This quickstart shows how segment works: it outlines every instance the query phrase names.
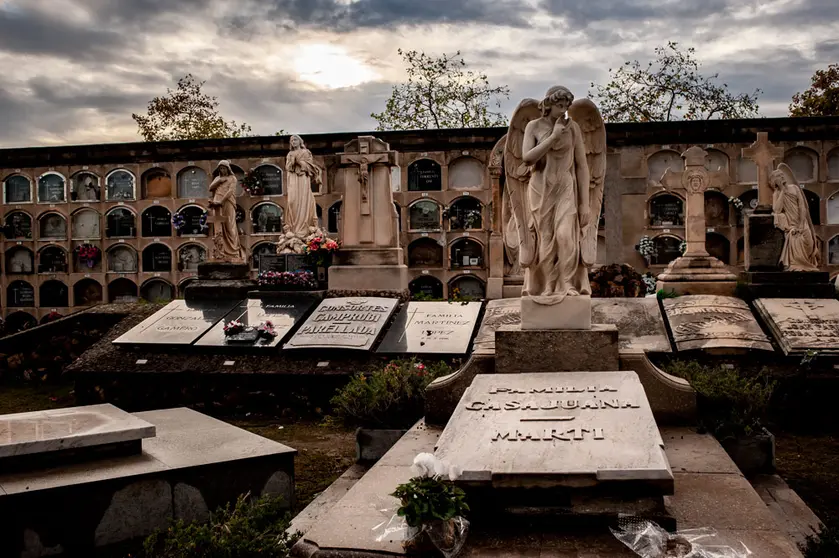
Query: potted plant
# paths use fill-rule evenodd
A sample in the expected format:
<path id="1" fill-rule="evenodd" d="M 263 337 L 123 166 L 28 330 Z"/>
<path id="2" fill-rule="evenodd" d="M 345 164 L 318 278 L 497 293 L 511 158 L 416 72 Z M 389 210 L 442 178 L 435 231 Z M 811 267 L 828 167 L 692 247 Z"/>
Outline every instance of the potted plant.
<path id="1" fill-rule="evenodd" d="M 306 291 L 317 290 L 319 285 L 317 279 L 311 271 L 300 270 L 302 271 L 288 271 L 284 272 L 270 271 L 260 272 L 257 277 L 258 284 L 262 290 L 290 291 Z"/>
<path id="2" fill-rule="evenodd" d="M 357 427 L 356 436 L 357 462 L 373 463 L 381 458 L 424 414 L 425 389 L 435 378 L 453 373 L 452 368 L 444 361 L 427 364 L 415 358 L 394 360 L 368 374 L 360 373 L 351 378 L 347 385 L 338 391 L 331 401 L 333 412 L 338 419 L 348 426 Z"/>

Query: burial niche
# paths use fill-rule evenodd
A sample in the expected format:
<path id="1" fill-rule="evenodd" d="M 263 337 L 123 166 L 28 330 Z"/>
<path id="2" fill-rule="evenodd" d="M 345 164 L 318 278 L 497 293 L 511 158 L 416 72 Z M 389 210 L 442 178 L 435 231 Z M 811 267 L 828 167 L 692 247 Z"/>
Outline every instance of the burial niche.
<path id="1" fill-rule="evenodd" d="M 191 206 L 182 207 L 176 214 L 182 216 L 182 226 L 177 232 L 178 236 L 207 236 L 209 231 L 209 227 L 203 225 L 202 222 L 205 211 L 201 206 Z"/>
<path id="2" fill-rule="evenodd" d="M 8 213 L 5 219 L 5 226 L 3 231 L 6 238 L 10 240 L 23 239 L 32 239 L 32 220 L 30 216 L 24 212 L 20 211 Z"/>
<path id="3" fill-rule="evenodd" d="M 827 224 L 839 224 L 839 192 L 835 192 L 827 199 Z"/>
<path id="4" fill-rule="evenodd" d="M 757 190 L 748 190 L 739 196 L 740 201 L 742 202 L 743 208 L 741 209 L 735 207 L 735 214 L 737 218 L 737 222 L 738 226 L 744 226 L 745 222 L 745 215 L 752 213 L 758 204 L 758 194 Z"/>
<path id="5" fill-rule="evenodd" d="M 483 282 L 476 278 L 471 276 L 460 276 L 451 281 L 449 285 L 449 299 L 471 299 L 476 300 L 484 298 L 485 290 Z"/>
<path id="6" fill-rule="evenodd" d="M 71 178 L 71 190 L 70 195 L 72 201 L 92 202 L 100 200 L 100 190 L 99 177 L 93 173 L 84 171 L 76 174 Z"/>
<path id="7" fill-rule="evenodd" d="M 10 314 L 6 319 L 5 326 L 5 330 L 7 334 L 11 334 L 33 328 L 37 325 L 37 320 L 30 314 L 26 312 L 18 311 Z"/>
<path id="8" fill-rule="evenodd" d="M 654 227 L 683 226 L 684 222 L 684 204 L 683 200 L 676 196 L 671 194 L 661 194 L 652 198 L 649 204 L 650 226 Z"/>
<path id="9" fill-rule="evenodd" d="M 417 231 L 429 231 L 440 230 L 440 206 L 435 202 L 431 200 L 421 200 L 416 202 L 409 207 L 409 229 Z"/>
<path id="10" fill-rule="evenodd" d="M 424 298 L 443 299 L 443 285 L 440 280 L 432 276 L 420 276 L 409 283 L 409 290 L 413 298 Z"/>
<path id="11" fill-rule="evenodd" d="M 142 179 L 142 194 L 144 198 L 167 198 L 171 196 L 172 192 L 171 176 L 167 171 L 161 168 L 152 168 L 144 173 Z"/>
<path id="12" fill-rule="evenodd" d="M 159 279 L 154 279 L 148 281 L 141 286 L 140 293 L 141 298 L 150 302 L 157 303 L 162 303 L 171 301 L 174 297 L 174 287 L 167 282 Z"/>
<path id="13" fill-rule="evenodd" d="M 19 203 L 28 203 L 32 201 L 31 183 L 28 177 L 20 175 L 14 175 L 7 178 L 4 182 L 4 202 L 8 204 Z"/>
<path id="14" fill-rule="evenodd" d="M 729 222 L 729 207 L 728 198 L 719 192 L 710 190 L 705 192 L 704 197 L 704 209 L 705 213 L 706 227 L 718 227 L 727 226 Z"/>
<path id="15" fill-rule="evenodd" d="M 38 273 L 68 273 L 68 264 L 67 255 L 63 248 L 56 246 L 47 246 L 40 250 L 39 254 Z"/>
<path id="16" fill-rule="evenodd" d="M 7 289 L 7 307 L 35 307 L 35 291 L 32 285 L 25 281 L 17 280 L 10 283 Z"/>
<path id="17" fill-rule="evenodd" d="M 260 258 L 264 255 L 272 255 L 276 254 L 276 245 L 272 243 L 262 243 L 254 246 L 252 256 L 252 268 L 258 270 L 259 268 L 259 264 Z"/>
<path id="18" fill-rule="evenodd" d="M 715 257 L 727 265 L 729 264 L 730 252 L 730 244 L 728 239 L 723 235 L 716 233 L 706 233 L 706 239 L 705 244 L 706 250 L 711 256 Z"/>
<path id="19" fill-rule="evenodd" d="M 101 237 L 100 226 L 100 217 L 98 213 L 91 209 L 82 209 L 74 213 L 71 217 L 71 229 L 73 239 L 97 239 Z"/>
<path id="20" fill-rule="evenodd" d="M 682 240 L 677 237 L 666 235 L 654 237 L 653 242 L 655 251 L 651 259 L 653 265 L 666 265 L 682 255 L 680 248 Z"/>
<path id="21" fill-rule="evenodd" d="M 668 168 L 675 172 L 684 170 L 684 161 L 679 153 L 671 150 L 663 150 L 655 153 L 649 157 L 647 161 L 648 169 L 648 180 L 654 183 L 660 183 L 661 179 Z"/>
<path id="22" fill-rule="evenodd" d="M 252 211 L 253 234 L 270 234 L 283 232 L 282 217 L 282 209 L 277 205 L 270 203 L 264 203 L 256 206 Z"/>
<path id="23" fill-rule="evenodd" d="M 103 301 L 102 290 L 102 286 L 96 281 L 92 279 L 84 279 L 74 284 L 74 302 L 76 306 L 87 306 L 97 304 Z"/>
<path id="24" fill-rule="evenodd" d="M 184 298 L 185 291 L 188 286 L 196 281 L 195 277 L 191 277 L 181 281 L 178 285 L 177 290 L 177 294 L 178 298 Z"/>
<path id="25" fill-rule="evenodd" d="M 131 200 L 135 199 L 135 178 L 132 172 L 122 169 L 118 169 L 108 174 L 106 178 L 107 200 Z"/>
<path id="26" fill-rule="evenodd" d="M 828 265 L 839 265 L 839 234 L 830 240 L 828 244 Z"/>
<path id="27" fill-rule="evenodd" d="M 342 203 L 340 200 L 329 207 L 328 211 L 327 220 L 327 232 L 334 233 L 339 233 L 339 222 Z"/>
<path id="28" fill-rule="evenodd" d="M 48 213 L 39 217 L 39 239 L 66 239 L 66 222 L 64 217 L 57 213 Z"/>
<path id="29" fill-rule="evenodd" d="M 479 189 L 483 188 L 484 178 L 484 165 L 476 159 L 468 156 L 463 156 L 450 163 L 448 170 L 448 188 L 454 190 Z"/>
<path id="30" fill-rule="evenodd" d="M 408 247 L 408 267 L 427 268 L 443 268 L 443 247 L 436 241 L 430 238 L 420 238 L 411 243 Z"/>
<path id="31" fill-rule="evenodd" d="M 38 201 L 44 203 L 59 203 L 65 201 L 66 182 L 63 176 L 54 172 L 49 172 L 38 178 Z"/>
<path id="32" fill-rule="evenodd" d="M 197 271 L 198 265 L 206 260 L 207 252 L 205 248 L 201 245 L 195 244 L 189 244 L 180 248 L 178 252 L 178 267 L 180 271 Z"/>
<path id="33" fill-rule="evenodd" d="M 720 171 L 728 173 L 729 165 L 729 158 L 724 152 L 714 149 L 707 149 L 707 157 L 705 166 L 707 170 L 712 171 L 710 172 Z"/>
<path id="34" fill-rule="evenodd" d="M 272 195 L 282 195 L 283 191 L 282 186 L 283 182 L 282 175 L 282 171 L 276 166 L 268 164 L 264 164 L 256 168 L 255 171 L 261 174 L 263 181 L 263 195 L 271 196 Z"/>
<path id="35" fill-rule="evenodd" d="M 803 189 L 804 194 L 807 201 L 811 218 L 813 225 L 821 225 L 820 210 L 820 200 L 819 195 L 807 189 Z"/>
<path id="36" fill-rule="evenodd" d="M 827 164 L 827 175 L 828 181 L 839 181 L 839 148 L 837 148 L 828 153 Z"/>
<path id="37" fill-rule="evenodd" d="M 69 289 L 63 282 L 56 280 L 50 280 L 42 284 L 39 289 L 40 298 L 40 306 L 47 308 L 69 307 Z"/>
<path id="38" fill-rule="evenodd" d="M 738 183 L 751 184 L 757 184 L 757 167 L 755 162 L 747 158 L 740 157 L 738 160 L 738 178 L 737 176 Z"/>
<path id="39" fill-rule="evenodd" d="M 136 284 L 131 280 L 124 278 L 120 278 L 111 282 L 108 286 L 108 301 L 112 303 L 129 302 L 135 302 L 138 297 L 138 290 Z"/>
<path id="40" fill-rule="evenodd" d="M 18 246 L 7 251 L 5 257 L 5 269 L 7 274 L 29 274 L 33 273 L 34 267 L 34 256 L 32 251 L 27 248 Z"/>
<path id="41" fill-rule="evenodd" d="M 106 214 L 106 235 L 108 238 L 129 237 L 133 237 L 136 235 L 135 222 L 135 216 L 133 212 L 126 208 L 115 208 Z"/>
<path id="42" fill-rule="evenodd" d="M 135 273 L 138 271 L 137 266 L 137 256 L 135 251 L 131 248 L 127 246 L 116 246 L 108 251 L 107 264 L 107 269 L 109 272 L 122 273 Z"/>
<path id="43" fill-rule="evenodd" d="M 483 248 L 481 244 L 474 240 L 467 238 L 462 238 L 455 241 L 451 246 L 451 269 L 464 268 L 477 268 L 483 266 Z"/>
<path id="44" fill-rule="evenodd" d="M 179 198 L 207 198 L 209 194 L 208 187 L 209 187 L 208 176 L 205 170 L 198 167 L 192 166 L 184 169 L 179 173 L 177 181 Z"/>
<path id="45" fill-rule="evenodd" d="M 167 245 L 155 243 L 148 246 L 143 250 L 142 257 L 142 267 L 144 272 L 148 272 L 167 273 L 171 271 L 172 267 L 172 253 Z"/>
<path id="46" fill-rule="evenodd" d="M 797 148 L 787 152 L 784 157 L 784 162 L 791 168 L 796 179 L 801 183 L 814 181 L 816 174 L 816 167 L 817 157 L 815 153 L 807 149 L 801 148 Z"/>
<path id="47" fill-rule="evenodd" d="M 141 232 L 143 237 L 169 237 L 172 233 L 172 219 L 170 211 L 166 208 L 161 206 L 152 206 L 145 210 L 141 217 Z"/>
<path id="48" fill-rule="evenodd" d="M 480 202 L 476 199 L 472 197 L 463 197 L 453 202 L 449 208 L 449 218 L 450 230 L 474 230 L 482 228 L 482 207 Z"/>
<path id="49" fill-rule="evenodd" d="M 441 166 L 436 162 L 430 159 L 420 159 L 412 163 L 408 168 L 408 191 L 438 191 L 442 190 L 442 175 Z"/>
<path id="50" fill-rule="evenodd" d="M 737 258 L 738 256 L 737 263 L 739 265 L 744 265 L 745 257 L 745 246 L 744 237 L 740 237 L 737 242 Z"/>

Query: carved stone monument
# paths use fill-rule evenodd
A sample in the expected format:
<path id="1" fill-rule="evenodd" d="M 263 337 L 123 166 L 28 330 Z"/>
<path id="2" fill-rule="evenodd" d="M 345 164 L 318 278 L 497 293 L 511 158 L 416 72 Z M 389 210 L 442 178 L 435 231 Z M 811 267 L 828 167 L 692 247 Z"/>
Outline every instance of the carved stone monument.
<path id="1" fill-rule="evenodd" d="M 777 271 L 783 242 L 783 235 L 775 226 L 772 214 L 773 193 L 769 183 L 769 176 L 774 168 L 774 161 L 782 157 L 785 150 L 770 143 L 766 132 L 758 132 L 756 141 L 749 147 L 741 149 L 743 158 L 754 160 L 757 167 L 758 189 L 758 205 L 754 212 L 745 216 L 745 271 Z"/>
<path id="2" fill-rule="evenodd" d="M 706 226 L 704 194 L 710 188 L 724 189 L 729 183 L 728 173 L 724 171 L 709 172 L 705 167 L 707 152 L 697 146 L 693 146 L 682 154 L 685 164 L 685 170 L 675 172 L 668 168 L 662 177 L 661 184 L 669 191 L 679 190 L 686 196 L 686 238 L 687 248 L 684 254 L 670 263 L 666 270 L 658 276 L 657 289 L 672 290 L 679 294 L 703 294 L 732 295 L 736 286 L 736 276 L 728 270 L 723 262 L 709 255 L 705 247 Z"/>
<path id="3" fill-rule="evenodd" d="M 328 235 L 318 226 L 317 209 L 312 186 L 320 186 L 322 182 L 322 172 L 300 136 L 292 135 L 290 139 L 291 149 L 286 158 L 286 178 L 288 202 L 283 234 L 277 241 L 277 254 L 302 254 L 308 241 L 316 237 L 326 238 Z"/>
<path id="4" fill-rule="evenodd" d="M 408 270 L 404 262 L 399 236 L 398 216 L 393 202 L 391 182 L 391 167 L 397 164 L 397 152 L 391 150 L 388 144 L 371 136 L 362 136 L 346 144 L 344 153 L 340 154 L 340 161 L 345 182 L 343 203 L 341 208 L 340 235 L 343 243 L 342 248 L 335 256 L 329 272 L 329 290 L 343 293 L 384 292 L 404 293 L 408 286 Z"/>

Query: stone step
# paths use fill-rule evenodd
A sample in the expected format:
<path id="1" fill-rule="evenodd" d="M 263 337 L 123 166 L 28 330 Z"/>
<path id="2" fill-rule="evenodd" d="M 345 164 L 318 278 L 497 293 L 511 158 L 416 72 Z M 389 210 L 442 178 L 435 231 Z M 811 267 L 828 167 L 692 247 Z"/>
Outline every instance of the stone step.
<path id="1" fill-rule="evenodd" d="M 766 504 L 780 526 L 786 533 L 800 548 L 806 546 L 807 537 L 818 536 L 824 526 L 822 522 L 800 497 L 786 483 L 779 475 L 758 475 L 750 479 L 751 484 Z"/>
<path id="2" fill-rule="evenodd" d="M 328 512 L 335 506 L 364 475 L 370 469 L 366 466 L 361 464 L 354 464 L 293 518 L 287 531 L 292 534 L 299 532 L 305 534 Z"/>

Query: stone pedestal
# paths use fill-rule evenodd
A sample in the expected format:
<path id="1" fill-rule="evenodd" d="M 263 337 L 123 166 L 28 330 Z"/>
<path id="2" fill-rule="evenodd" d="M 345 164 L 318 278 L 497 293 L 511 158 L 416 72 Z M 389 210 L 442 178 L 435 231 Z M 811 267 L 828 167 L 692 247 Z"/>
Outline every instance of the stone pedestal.
<path id="1" fill-rule="evenodd" d="M 400 293 L 406 290 L 409 280 L 407 265 L 402 264 L 402 248 L 362 249 L 343 249 L 336 254 L 333 260 L 334 264 L 329 269 L 329 290 L 345 294 L 349 296 L 363 292 L 373 292 L 378 293 L 387 292 Z"/>
<path id="2" fill-rule="evenodd" d="M 684 256 L 672 261 L 665 271 L 658 276 L 657 280 L 656 289 L 663 289 L 667 291 L 673 291 L 677 294 L 682 295 L 708 294 L 713 295 L 732 296 L 735 290 L 737 277 L 727 269 L 723 262 L 712 256 L 706 255 L 702 256 Z"/>
<path id="3" fill-rule="evenodd" d="M 618 370 L 619 366 L 619 350 L 618 331 L 615 325 L 594 324 L 590 330 L 499 330 L 495 332 L 496 373 L 554 372 Z"/>
<path id="4" fill-rule="evenodd" d="M 591 298 L 588 294 L 578 296 L 566 296 L 562 302 L 552 305 L 539 304 L 530 297 L 526 296 L 521 298 L 521 330 L 591 330 Z"/>
<path id="5" fill-rule="evenodd" d="M 186 301 L 246 299 L 250 291 L 256 288 L 257 283 L 249 278 L 250 268 L 247 263 L 236 263 L 211 261 L 198 264 L 198 279 L 187 286 L 184 295 Z"/>
<path id="6" fill-rule="evenodd" d="M 745 261 L 745 267 L 747 271 L 780 271 L 780 258 L 784 243 L 784 233 L 774 226 L 774 215 L 770 213 L 757 213 L 747 214 L 745 220 L 745 235 L 744 239 Z"/>
<path id="7" fill-rule="evenodd" d="M 836 298 L 836 288 L 830 280 L 829 272 L 775 271 L 746 271 L 739 274 L 740 283 L 744 285 L 749 299 L 766 298 Z"/>

